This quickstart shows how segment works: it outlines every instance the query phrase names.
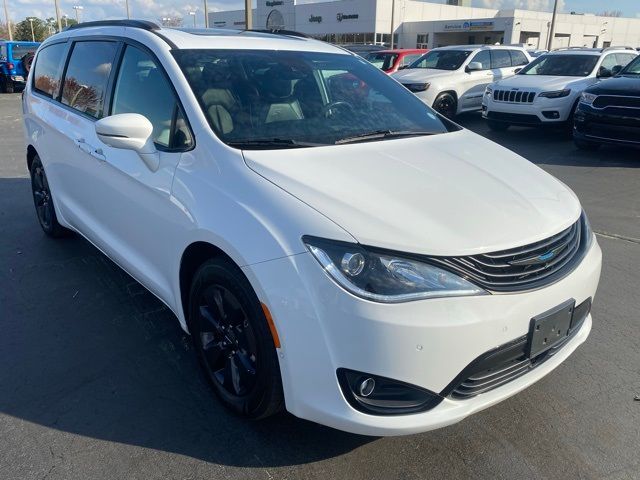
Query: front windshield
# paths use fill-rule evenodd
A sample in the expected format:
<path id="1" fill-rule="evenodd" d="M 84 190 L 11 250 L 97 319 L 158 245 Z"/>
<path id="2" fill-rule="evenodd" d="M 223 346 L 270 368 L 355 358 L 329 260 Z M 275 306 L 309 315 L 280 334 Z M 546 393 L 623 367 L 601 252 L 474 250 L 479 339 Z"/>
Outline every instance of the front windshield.
<path id="1" fill-rule="evenodd" d="M 14 60 L 18 60 L 28 53 L 34 54 L 37 49 L 37 45 L 26 45 L 14 44 L 12 47 L 12 56 Z"/>
<path id="2" fill-rule="evenodd" d="M 392 68 L 396 59 L 399 55 L 396 53 L 389 53 L 391 52 L 383 53 L 374 53 L 369 54 L 365 56 L 365 59 L 375 66 L 382 70 L 388 70 Z"/>
<path id="3" fill-rule="evenodd" d="M 518 74 L 523 75 L 569 76 L 584 77 L 592 73 L 598 60 L 598 55 L 568 55 L 564 54 L 560 55 L 553 55 L 547 54 L 537 58 L 521 70 Z"/>
<path id="4" fill-rule="evenodd" d="M 620 74 L 623 75 L 640 75 L 640 56 L 638 56 L 624 68 Z"/>
<path id="5" fill-rule="evenodd" d="M 472 51 L 460 50 L 432 50 L 432 51 L 424 55 L 409 66 L 409 68 L 425 68 L 445 70 L 456 70 L 461 67 Z"/>
<path id="6" fill-rule="evenodd" d="M 447 128 L 435 113 L 406 89 L 363 59 L 355 55 L 263 50 L 176 50 L 174 54 L 214 131 L 223 142 L 239 148 L 264 148 L 269 139 L 276 148 L 291 148 L 301 146 L 331 145 L 349 138 L 377 132 L 414 132 L 418 134 L 434 134 L 448 132 Z"/>

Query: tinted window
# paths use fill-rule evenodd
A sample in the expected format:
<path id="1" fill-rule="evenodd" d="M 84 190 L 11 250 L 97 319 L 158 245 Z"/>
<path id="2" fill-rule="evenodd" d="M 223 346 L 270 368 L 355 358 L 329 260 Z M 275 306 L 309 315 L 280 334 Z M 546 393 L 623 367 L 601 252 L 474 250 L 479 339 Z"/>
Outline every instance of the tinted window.
<path id="1" fill-rule="evenodd" d="M 471 51 L 465 50 L 433 50 L 425 55 L 415 62 L 408 68 L 426 68 L 446 70 L 457 70 L 461 66 L 471 53 Z"/>
<path id="2" fill-rule="evenodd" d="M 383 70 L 387 70 L 393 67 L 398 54 L 394 53 L 381 53 L 375 52 L 366 55 L 366 59 L 375 66 Z"/>
<path id="3" fill-rule="evenodd" d="M 52 97 L 56 95 L 58 90 L 60 79 L 60 69 L 64 53 L 67 47 L 66 43 L 58 43 L 44 48 L 38 52 L 33 74 L 33 87 L 39 92 L 47 96 Z"/>
<path id="4" fill-rule="evenodd" d="M 576 76 L 580 77 L 588 76 L 593 70 L 599 58 L 598 55 L 584 54 L 578 54 L 574 55 L 568 54 L 546 54 L 535 59 L 520 71 L 519 74 L 528 75 L 567 76 Z"/>
<path id="5" fill-rule="evenodd" d="M 489 51 L 488 50 L 484 50 L 477 53 L 473 59 L 470 61 L 474 62 L 478 62 L 482 64 L 482 69 L 487 70 L 491 68 L 491 56 Z"/>
<path id="6" fill-rule="evenodd" d="M 106 90 L 117 49 L 117 43 L 102 41 L 82 41 L 75 44 L 73 48 L 65 76 L 61 100 L 63 104 L 68 105 L 79 111 L 96 118 L 101 118 L 103 114 Z"/>
<path id="7" fill-rule="evenodd" d="M 492 68 L 504 68 L 511 67 L 511 57 L 508 50 L 492 50 L 491 53 L 491 60 Z"/>
<path id="8" fill-rule="evenodd" d="M 6 44 L 0 44 L 0 61 L 6 61 L 7 57 L 7 49 Z"/>
<path id="9" fill-rule="evenodd" d="M 509 52 L 511 56 L 512 64 L 514 66 L 518 66 L 525 65 L 529 63 L 529 61 L 526 56 L 522 51 L 514 50 L 510 50 Z"/>
<path id="10" fill-rule="evenodd" d="M 37 45 L 14 44 L 12 47 L 12 59 L 17 60 L 23 59 L 21 58 L 28 53 L 34 54 L 37 49 Z"/>
<path id="11" fill-rule="evenodd" d="M 638 56 L 630 63 L 625 68 L 622 73 L 622 74 L 627 75 L 640 75 L 640 56 Z"/>
<path id="12" fill-rule="evenodd" d="M 183 128 L 178 128 L 180 138 L 173 139 L 172 131 L 178 108 L 178 103 L 171 87 L 161 69 L 149 54 L 133 46 L 127 46 L 122 61 L 118 74 L 112 106 L 112 114 L 129 113 L 137 113 L 146 117 L 153 126 L 152 138 L 155 144 L 168 148 L 177 146 L 181 148 L 190 143 L 190 136 L 181 114 L 178 119 Z"/>
<path id="13" fill-rule="evenodd" d="M 222 141 L 239 148 L 293 148 L 297 146 L 331 145 L 352 137 L 383 131 L 395 131 L 437 134 L 448 132 L 447 128 L 429 108 L 404 87 L 359 57 L 342 54 L 261 50 L 180 50 L 173 52 L 213 129 Z"/>
<path id="14" fill-rule="evenodd" d="M 625 53 L 620 53 L 616 54 L 617 65 L 621 65 L 623 67 L 625 66 L 633 60 L 636 56 L 636 55 Z"/>
<path id="15" fill-rule="evenodd" d="M 418 59 L 422 54 L 406 54 L 402 59 L 402 66 L 407 65 L 409 65 Z"/>

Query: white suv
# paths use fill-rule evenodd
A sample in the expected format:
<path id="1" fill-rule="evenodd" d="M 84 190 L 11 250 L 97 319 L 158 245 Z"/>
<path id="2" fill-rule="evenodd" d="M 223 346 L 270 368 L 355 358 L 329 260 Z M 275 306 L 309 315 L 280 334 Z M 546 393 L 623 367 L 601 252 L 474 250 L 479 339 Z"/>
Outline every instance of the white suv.
<path id="1" fill-rule="evenodd" d="M 398 81 L 415 94 L 425 103 L 450 119 L 461 112 L 480 110 L 482 103 L 482 99 L 486 86 L 495 81 L 512 76 L 532 60 L 525 49 L 511 46 L 473 46 L 456 46 L 436 48 L 427 53 L 408 67 L 391 75 Z"/>
<path id="2" fill-rule="evenodd" d="M 520 156 L 437 115 L 407 90 L 360 57 L 325 43 L 292 35 L 225 30 L 178 31 L 139 21 L 109 21 L 80 24 L 47 39 L 38 50 L 23 99 L 26 152 L 38 220 L 45 233 L 57 238 L 70 230 L 81 234 L 163 301 L 193 338 L 196 352 L 220 402 L 239 413 L 257 419 L 285 409 L 300 417 L 348 431 L 373 435 L 394 435 L 418 432 L 448 425 L 519 392 L 557 367 L 587 338 L 592 324 L 590 309 L 601 269 L 601 252 L 577 197 L 563 184 Z"/>
<path id="3" fill-rule="evenodd" d="M 606 49 L 569 48 L 553 51 L 537 58 L 513 77 L 493 83 L 487 87 L 483 101 L 482 114 L 488 121 L 488 126 L 494 130 L 505 130 L 511 125 L 536 126 L 546 124 L 565 125 L 571 132 L 573 113 L 583 90 L 603 78 L 608 78 L 619 71 L 639 54 L 634 49 L 611 47 Z"/>

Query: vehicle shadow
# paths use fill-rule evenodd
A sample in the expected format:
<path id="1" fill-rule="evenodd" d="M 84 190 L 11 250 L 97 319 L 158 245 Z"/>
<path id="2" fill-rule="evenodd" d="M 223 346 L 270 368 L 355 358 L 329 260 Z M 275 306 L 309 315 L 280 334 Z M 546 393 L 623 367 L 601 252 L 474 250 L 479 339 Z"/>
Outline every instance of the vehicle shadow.
<path id="1" fill-rule="evenodd" d="M 586 151 L 578 149 L 574 144 L 571 136 L 561 128 L 541 127 L 536 128 L 511 126 L 508 130 L 501 132 L 491 131 L 484 120 L 478 112 L 461 114 L 455 121 L 462 126 L 506 147 L 533 162 L 539 164 L 565 166 L 612 168 L 622 167 L 627 168 L 640 168 L 640 149 L 604 145 L 594 151 Z M 543 143 L 545 148 L 540 148 Z"/>
<path id="2" fill-rule="evenodd" d="M 31 202 L 29 180 L 24 178 L 0 179 L 0 217 L 4 225 L 11 225 L 0 238 L 0 351 L 0 413 L 59 430 L 94 438 L 172 452 L 219 464 L 246 467 L 261 467 L 303 464 L 341 455 L 376 439 L 341 432 L 284 414 L 261 421 L 247 421 L 229 412 L 217 402 L 199 369 L 189 338 L 180 328 L 173 314 L 141 286 L 87 242 L 78 236 L 57 240 L 49 239 L 39 230 Z"/>

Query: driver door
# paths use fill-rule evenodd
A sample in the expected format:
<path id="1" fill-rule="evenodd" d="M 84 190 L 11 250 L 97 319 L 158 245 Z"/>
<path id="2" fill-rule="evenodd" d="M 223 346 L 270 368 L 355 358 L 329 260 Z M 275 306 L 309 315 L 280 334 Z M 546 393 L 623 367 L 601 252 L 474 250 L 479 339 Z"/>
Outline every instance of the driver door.
<path id="1" fill-rule="evenodd" d="M 489 50 L 483 50 L 476 53 L 469 63 L 476 62 L 482 64 L 482 70 L 469 71 L 465 71 L 464 75 L 464 79 L 462 83 L 462 90 L 460 98 L 460 110 L 478 109 L 481 108 L 482 100 L 486 86 L 494 81 L 494 73 L 491 67 L 491 55 Z"/>

